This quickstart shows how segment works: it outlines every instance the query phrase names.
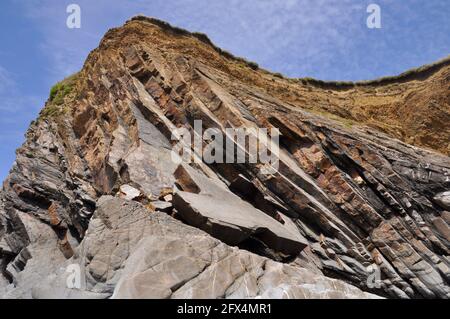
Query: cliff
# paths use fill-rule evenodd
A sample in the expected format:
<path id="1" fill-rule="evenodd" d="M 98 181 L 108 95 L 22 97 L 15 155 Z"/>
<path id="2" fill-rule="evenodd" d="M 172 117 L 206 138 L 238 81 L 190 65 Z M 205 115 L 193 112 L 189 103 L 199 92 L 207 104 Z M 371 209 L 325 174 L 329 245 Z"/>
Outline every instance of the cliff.
<path id="1" fill-rule="evenodd" d="M 450 68 L 447 60 L 391 78 L 361 83 L 330 83 L 307 79 L 287 79 L 259 68 L 256 64 L 234 56 L 214 46 L 205 35 L 188 32 L 152 18 L 135 17 L 119 28 L 110 30 L 88 58 L 80 72 L 56 85 L 39 117 L 28 129 L 26 142 L 17 152 L 17 159 L 2 188 L 0 211 L 0 296 L 7 298 L 136 298 L 222 298 L 243 297 L 304 298 L 449 298 L 450 186 L 450 111 L 449 102 Z M 226 133 L 229 128 L 278 129 L 280 134 L 276 155 L 277 168 L 267 173 L 267 163 L 249 161 L 228 163 L 214 163 L 198 160 L 200 154 L 192 152 L 190 160 L 180 163 L 173 160 L 174 134 L 182 129 L 195 135 L 194 125 L 197 120 L 223 134 L 236 150 L 243 146 Z M 66 283 L 71 269 L 78 269 L 82 278 L 75 288 Z M 267 143 L 264 137 L 257 135 L 258 142 Z"/>

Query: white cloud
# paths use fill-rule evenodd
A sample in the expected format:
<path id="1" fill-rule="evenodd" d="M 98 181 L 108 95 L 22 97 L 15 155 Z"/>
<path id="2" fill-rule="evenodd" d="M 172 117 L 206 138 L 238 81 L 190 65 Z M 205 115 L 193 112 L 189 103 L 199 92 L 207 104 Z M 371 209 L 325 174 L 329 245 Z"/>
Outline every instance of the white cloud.
<path id="1" fill-rule="evenodd" d="M 13 79 L 11 74 L 3 67 L 0 64 L 0 94 L 5 92 L 9 90 L 16 85 Z"/>
<path id="2" fill-rule="evenodd" d="M 29 118 L 30 116 L 38 111 L 41 101 L 39 98 L 22 94 L 18 88 L 17 84 L 10 72 L 0 65 L 0 126 L 2 129 L 0 133 L 0 137 L 4 139 L 7 138 L 4 136 L 11 136 L 10 130 L 4 130 L 5 126 L 14 127 L 22 126 L 24 118 Z"/>
<path id="3" fill-rule="evenodd" d="M 24 96 L 17 92 L 13 92 L 7 95 L 5 94 L 0 94 L 0 110 L 3 114 L 3 115 L 7 114 L 10 116 L 16 115 L 19 116 L 18 118 L 10 117 L 12 118 L 4 117 L 0 117 L 0 123 L 12 123 L 13 121 L 20 120 L 20 117 L 25 111 L 28 115 L 32 109 L 34 114 L 40 108 L 42 101 L 38 97 L 32 96 Z"/>
<path id="4" fill-rule="evenodd" d="M 430 55 L 439 50 L 426 39 L 417 42 L 424 48 L 413 52 L 394 52 L 390 46 L 406 42 L 404 30 L 398 20 L 398 15 L 405 17 L 419 22 L 421 11 L 416 8 L 421 6 L 436 15 L 443 10 L 442 0 L 419 5 L 417 0 L 411 0 L 412 6 L 399 1 L 377 0 L 382 9 L 383 28 L 378 34 L 383 36 L 367 35 L 366 20 L 367 16 L 366 7 L 372 0 L 245 0 L 214 1 L 206 0 L 137 0 L 131 1 L 115 0 L 79 0 L 73 1 L 81 6 L 82 29 L 69 30 L 65 24 L 67 15 L 65 6 L 70 2 L 49 0 L 21 2 L 28 17 L 33 20 L 44 38 L 41 49 L 50 59 L 49 70 L 54 79 L 60 79 L 78 70 L 82 65 L 89 51 L 95 48 L 101 38 L 108 28 L 119 26 L 128 18 L 138 13 L 153 16 L 193 31 L 200 31 L 208 34 L 216 44 L 233 53 L 255 61 L 267 68 L 285 73 L 290 76 L 315 76 L 325 79 L 351 79 L 367 72 L 367 79 L 378 69 L 387 68 L 382 57 L 374 51 L 381 51 L 385 54 L 399 54 L 412 63 L 418 59 L 413 57 L 418 52 L 430 51 Z M 437 44 L 446 42 L 447 33 L 435 34 Z M 403 63 L 390 62 L 395 66 L 403 67 Z M 428 37 L 430 33 L 422 32 L 422 37 Z"/>
<path id="5" fill-rule="evenodd" d="M 278 1 L 266 0 L 250 1 L 232 0 L 227 2 L 190 0 L 180 1 L 169 1 L 163 4 L 141 0 L 134 2 L 144 12 L 150 15 L 156 15 L 194 31 L 201 31 L 207 33 L 217 44 L 234 53 L 256 61 L 263 66 L 276 71 L 286 72 L 292 76 L 303 76 L 307 73 L 313 73 L 320 69 L 332 68 L 336 54 L 343 54 L 354 51 L 355 40 L 361 39 L 365 21 L 366 6 L 361 1 L 343 0 L 300 0 Z"/>
<path id="6" fill-rule="evenodd" d="M 355 10 L 365 12 L 365 8 L 357 2 L 349 0 L 332 1 L 328 0 L 319 0 L 315 1 L 303 0 L 276 1 L 270 0 L 247 1 L 235 0 L 221 2 L 202 0 L 193 0 L 113 1 L 99 0 L 95 1 L 79 0 L 75 2 L 81 6 L 82 28 L 71 30 L 65 27 L 67 14 L 64 6 L 68 3 L 49 0 L 41 0 L 24 4 L 27 16 L 35 21 L 37 27 L 45 37 L 40 49 L 46 53 L 51 61 L 51 71 L 55 77 L 61 78 L 79 70 L 88 52 L 96 46 L 107 28 L 120 25 L 128 18 L 139 12 L 162 19 L 194 31 L 202 31 L 211 36 L 218 44 L 238 55 L 243 55 L 265 66 L 275 65 L 295 76 L 300 64 L 303 72 L 316 68 L 317 64 L 326 65 L 336 51 L 344 51 L 351 50 L 353 43 L 347 32 L 341 32 L 343 28 L 353 28 L 354 34 L 358 33 L 359 21 L 355 21 Z"/>

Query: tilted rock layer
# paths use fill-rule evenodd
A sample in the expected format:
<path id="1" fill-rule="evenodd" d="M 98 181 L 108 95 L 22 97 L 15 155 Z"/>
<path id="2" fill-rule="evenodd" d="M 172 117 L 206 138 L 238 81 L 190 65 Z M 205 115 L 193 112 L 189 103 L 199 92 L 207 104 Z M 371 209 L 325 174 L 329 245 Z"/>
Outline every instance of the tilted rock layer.
<path id="1" fill-rule="evenodd" d="M 449 298 L 450 180 L 449 140 L 449 99 L 450 69 L 447 61 L 393 78 L 358 84 L 342 84 L 286 79 L 263 70 L 216 47 L 202 34 L 192 34 L 154 19 L 136 17 L 120 28 L 109 30 L 97 49 L 90 54 L 82 70 L 62 83 L 31 127 L 1 193 L 0 220 L 0 297 L 9 298 L 229 298 L 256 297 L 285 298 L 367 298 L 372 297 L 415 298 Z M 177 163 L 172 160 L 172 133 L 181 127 L 193 132 L 194 120 L 202 120 L 205 128 L 214 128 L 222 132 L 227 128 L 276 128 L 281 132 L 278 170 L 267 175 L 263 164 L 250 162 L 237 164 Z M 71 269 L 80 269 L 80 285 L 67 284 Z"/>

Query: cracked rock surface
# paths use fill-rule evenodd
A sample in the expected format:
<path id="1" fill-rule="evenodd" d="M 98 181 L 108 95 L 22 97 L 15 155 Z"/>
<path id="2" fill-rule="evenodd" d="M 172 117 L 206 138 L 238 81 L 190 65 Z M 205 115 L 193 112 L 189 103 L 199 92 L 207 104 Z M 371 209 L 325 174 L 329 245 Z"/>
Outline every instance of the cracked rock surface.
<path id="1" fill-rule="evenodd" d="M 86 237 L 75 255 L 65 263 L 82 265 L 85 280 L 84 287 L 74 293 L 65 287 L 68 275 L 63 271 L 49 277 L 32 289 L 32 296 L 36 298 L 59 298 L 62 291 L 68 297 L 75 297 L 150 298 L 251 298 L 257 297 L 270 298 L 373 298 L 377 296 L 366 293 L 355 287 L 338 280 L 328 278 L 305 269 L 298 268 L 274 261 L 237 248 L 233 248 L 197 229 L 186 225 L 163 213 L 154 213 L 149 215 L 148 211 L 142 204 L 111 197 L 102 197 L 99 201 L 99 206 L 90 223 Z"/>

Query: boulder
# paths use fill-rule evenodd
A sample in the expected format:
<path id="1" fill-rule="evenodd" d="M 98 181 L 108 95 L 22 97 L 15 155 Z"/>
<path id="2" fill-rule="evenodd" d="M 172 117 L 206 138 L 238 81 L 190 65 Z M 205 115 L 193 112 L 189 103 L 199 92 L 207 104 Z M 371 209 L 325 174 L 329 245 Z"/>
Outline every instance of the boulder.
<path id="1" fill-rule="evenodd" d="M 436 194 L 433 198 L 435 202 L 443 208 L 449 210 L 450 210 L 450 191 L 446 191 Z"/>
<path id="2" fill-rule="evenodd" d="M 140 191 L 137 189 L 129 185 L 125 185 L 127 184 L 120 186 L 120 192 L 119 196 L 127 200 L 133 200 L 140 197 L 142 195 Z"/>
<path id="3" fill-rule="evenodd" d="M 308 244 L 307 240 L 302 236 L 296 227 L 291 227 L 257 209 L 234 194 L 221 182 L 208 177 L 186 165 L 181 164 L 175 173 L 178 177 L 177 182 L 181 189 L 175 193 L 173 203 L 179 214 L 187 223 L 203 230 L 231 245 L 237 245 L 251 237 L 255 237 L 259 239 L 272 249 L 287 254 L 298 255 Z"/>

